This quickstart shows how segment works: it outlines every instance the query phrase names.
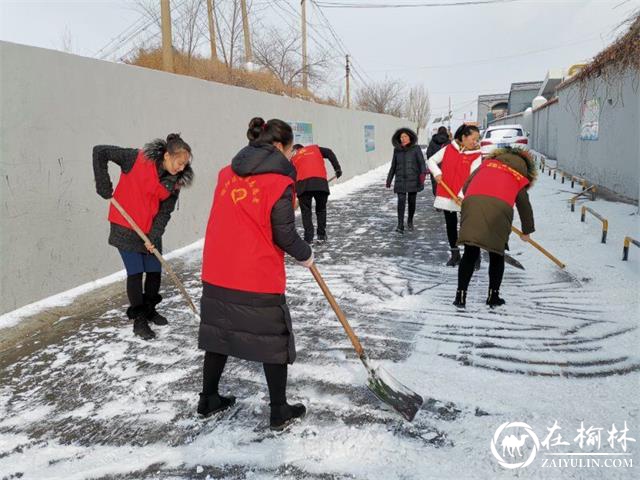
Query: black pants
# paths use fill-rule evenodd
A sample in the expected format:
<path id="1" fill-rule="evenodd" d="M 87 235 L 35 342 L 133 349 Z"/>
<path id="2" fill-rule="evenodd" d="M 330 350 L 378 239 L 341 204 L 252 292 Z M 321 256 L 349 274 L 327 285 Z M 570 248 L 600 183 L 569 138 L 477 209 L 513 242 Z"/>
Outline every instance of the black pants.
<path id="1" fill-rule="evenodd" d="M 144 302 L 144 296 L 151 298 L 159 294 L 159 291 L 161 283 L 161 272 L 147 272 L 144 282 L 144 295 L 143 292 L 143 273 L 128 275 L 126 284 L 127 290 L 127 295 L 131 306 L 136 307 L 142 305 Z"/>
<path id="2" fill-rule="evenodd" d="M 279 405 L 284 405 L 286 401 L 287 370 L 287 364 L 272 364 L 264 363 L 263 366 L 270 396 L 270 403 L 272 406 Z M 204 357 L 203 376 L 203 395 L 213 395 L 218 394 L 219 382 L 228 358 L 226 355 L 210 352 L 206 352 Z"/>
<path id="3" fill-rule="evenodd" d="M 314 237 L 314 228 L 312 216 L 312 200 L 315 199 L 317 223 L 317 233 L 319 237 L 326 237 L 326 218 L 328 193 L 319 191 L 308 191 L 298 196 L 300 206 L 304 231 L 304 240 L 308 242 L 312 241 Z"/>
<path id="4" fill-rule="evenodd" d="M 474 272 L 475 263 L 480 255 L 480 248 L 475 246 L 465 245 L 464 252 L 459 266 L 458 277 L 458 290 L 467 290 L 470 281 Z M 503 277 L 505 265 L 504 256 L 489 251 L 490 260 L 489 265 L 489 288 L 493 290 L 499 290 Z"/>
<path id="5" fill-rule="evenodd" d="M 458 237 L 458 225 L 457 212 L 444 210 L 443 209 L 445 220 L 448 240 L 451 248 L 455 248 L 457 243 Z"/>
<path id="6" fill-rule="evenodd" d="M 398 225 L 403 227 L 404 223 L 404 217 L 406 201 L 408 196 L 408 219 L 409 223 L 412 223 L 416 208 L 416 204 L 417 192 L 411 192 L 409 193 L 397 193 L 398 201 L 397 209 L 398 215 Z"/>

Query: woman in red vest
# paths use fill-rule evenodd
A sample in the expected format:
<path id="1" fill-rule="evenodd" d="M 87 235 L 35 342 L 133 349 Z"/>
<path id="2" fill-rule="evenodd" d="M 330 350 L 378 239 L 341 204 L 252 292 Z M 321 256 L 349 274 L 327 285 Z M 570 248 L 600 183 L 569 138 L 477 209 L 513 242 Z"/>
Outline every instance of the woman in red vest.
<path id="1" fill-rule="evenodd" d="M 482 160 L 481 153 L 478 148 L 479 130 L 476 126 L 463 124 L 456 131 L 453 142 L 441 149 L 428 159 L 428 167 L 438 183 L 442 181 L 456 194 L 460 191 L 471 173 L 480 165 Z M 458 235 L 458 224 L 457 213 L 461 209 L 441 185 L 437 185 L 434 207 L 444 212 L 448 240 L 450 245 L 451 255 L 446 266 L 457 266 L 461 258 L 457 245 Z"/>
<path id="2" fill-rule="evenodd" d="M 134 321 L 133 333 L 146 340 L 154 338 L 155 334 L 149 326 L 149 321 L 158 325 L 167 325 L 167 319 L 156 311 L 156 305 L 163 299 L 159 294 L 161 279 L 161 264 L 151 252 L 155 246 L 162 253 L 162 236 L 178 199 L 181 186 L 190 184 L 194 178 L 190 163 L 192 157 L 191 148 L 178 134 L 169 134 L 166 141 L 158 138 L 141 149 L 101 145 L 95 146 L 93 150 L 93 166 L 97 193 L 107 200 L 113 196 L 146 234 L 152 243 L 146 245 L 112 204 L 109 211 L 110 231 L 108 242 L 119 250 L 127 272 L 127 293 L 130 304 L 126 315 Z M 116 163 L 121 169 L 120 179 L 114 193 L 108 170 L 108 161 Z M 146 274 L 143 291 L 143 273 Z"/>
<path id="3" fill-rule="evenodd" d="M 203 288 L 198 348 L 205 350 L 203 374 L 203 388 L 198 406 L 198 413 L 206 417 L 230 407 L 236 400 L 219 394 L 219 382 L 229 355 L 242 359 L 263 363 L 270 397 L 270 423 L 273 430 L 281 430 L 294 419 L 304 416 L 306 409 L 302 404 L 288 405 L 286 397 L 287 365 L 294 362 L 296 355 L 291 319 L 285 298 L 286 278 L 284 255 L 285 251 L 307 268 L 313 264 L 313 253 L 310 246 L 299 237 L 295 229 L 294 200 L 295 169 L 288 159 L 292 152 L 293 132 L 286 122 L 276 119 L 265 121 L 255 117 L 249 126 L 255 140 L 238 152 L 229 166 L 220 170 L 205 238 L 202 273 Z"/>
<path id="4" fill-rule="evenodd" d="M 327 241 L 326 228 L 327 201 L 330 193 L 325 164 L 325 157 L 331 163 L 337 178 L 341 177 L 342 173 L 340 165 L 335 154 L 331 149 L 312 145 L 304 146 L 296 143 L 293 148 L 294 153 L 291 161 L 296 169 L 297 179 L 295 189 L 299 200 L 304 231 L 304 240 L 308 243 L 312 243 L 314 238 L 314 227 L 312 217 L 312 202 L 315 198 L 317 225 L 318 242 Z"/>
<path id="5" fill-rule="evenodd" d="M 535 165 L 529 153 L 521 149 L 495 149 L 471 176 L 463 189 L 465 195 L 462 206 L 460 236 L 457 244 L 465 246 L 458 274 L 458 288 L 454 304 L 460 308 L 465 308 L 467 289 L 473 274 L 475 264 L 480 255 L 480 248 L 488 251 L 490 256 L 489 273 L 489 290 L 486 302 L 491 308 L 505 304 L 499 293 L 504 271 L 504 255 L 513 222 L 513 206 L 517 207 L 522 225 L 522 241 L 529 241 L 529 234 L 534 231 L 534 220 L 528 192 L 536 177 Z"/>

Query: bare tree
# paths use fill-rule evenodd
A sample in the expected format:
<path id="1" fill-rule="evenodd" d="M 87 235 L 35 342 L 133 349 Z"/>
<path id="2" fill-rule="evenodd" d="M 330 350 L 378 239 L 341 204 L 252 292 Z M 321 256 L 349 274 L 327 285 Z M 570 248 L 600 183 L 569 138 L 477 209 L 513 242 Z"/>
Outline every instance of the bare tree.
<path id="1" fill-rule="evenodd" d="M 268 70 L 285 85 L 292 88 L 300 86 L 303 72 L 301 49 L 301 37 L 299 32 L 283 31 L 274 27 L 269 27 L 259 36 L 255 38 L 253 50 L 255 62 Z M 308 80 L 310 85 L 316 85 L 322 81 L 328 62 L 327 53 L 316 53 L 308 56 L 307 65 Z"/>
<path id="2" fill-rule="evenodd" d="M 431 111 L 428 90 L 422 85 L 417 85 L 410 89 L 405 108 L 405 117 L 418 125 L 417 126 L 417 135 L 419 136 L 420 129 L 425 128 L 429 120 Z"/>
<path id="3" fill-rule="evenodd" d="M 234 67 L 238 57 L 241 57 L 243 32 L 242 27 L 241 5 L 239 0 L 227 0 L 224 2 L 216 1 L 215 8 L 215 16 L 216 32 L 218 39 L 218 44 L 222 54 L 222 58 L 226 66 L 230 69 Z"/>
<path id="4" fill-rule="evenodd" d="M 357 91 L 355 102 L 360 109 L 377 113 L 384 113 L 399 117 L 403 116 L 404 104 L 403 98 L 404 94 L 404 86 L 399 80 L 387 80 L 367 85 Z"/>

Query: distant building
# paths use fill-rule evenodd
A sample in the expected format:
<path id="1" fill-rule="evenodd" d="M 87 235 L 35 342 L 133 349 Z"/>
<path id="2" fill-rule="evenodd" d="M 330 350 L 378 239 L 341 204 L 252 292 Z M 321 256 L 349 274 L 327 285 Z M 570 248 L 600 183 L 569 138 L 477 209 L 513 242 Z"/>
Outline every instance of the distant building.
<path id="1" fill-rule="evenodd" d="M 508 92 L 503 94 L 497 94 L 481 95 L 478 97 L 477 118 L 478 123 L 483 129 L 486 128 L 488 122 L 506 115 L 508 111 L 508 104 L 509 96 Z"/>
<path id="2" fill-rule="evenodd" d="M 540 81 L 534 82 L 520 82 L 512 84 L 508 99 L 508 114 L 511 115 L 525 111 L 527 108 L 531 107 L 532 100 L 537 96 L 544 82 Z"/>

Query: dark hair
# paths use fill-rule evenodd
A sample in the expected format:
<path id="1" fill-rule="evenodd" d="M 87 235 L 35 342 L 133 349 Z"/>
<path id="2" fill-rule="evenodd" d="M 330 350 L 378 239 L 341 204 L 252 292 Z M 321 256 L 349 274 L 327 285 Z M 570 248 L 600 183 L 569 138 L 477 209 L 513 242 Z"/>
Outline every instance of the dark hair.
<path id="1" fill-rule="evenodd" d="M 179 133 L 172 133 L 167 136 L 166 141 L 166 151 L 173 155 L 182 150 L 186 151 L 192 157 L 192 152 L 191 148 L 181 137 Z"/>
<path id="2" fill-rule="evenodd" d="M 440 126 L 437 131 L 437 134 L 442 134 L 447 135 L 448 133 L 447 128 L 444 126 Z"/>
<path id="3" fill-rule="evenodd" d="M 293 150 L 298 150 L 303 148 L 305 147 L 301 144 L 296 144 L 292 146 Z"/>
<path id="4" fill-rule="evenodd" d="M 474 131 L 479 133 L 479 128 L 476 126 L 472 125 L 462 124 L 456 131 L 454 135 L 454 138 L 459 141 L 462 141 L 463 136 L 467 136 L 471 135 Z"/>
<path id="5" fill-rule="evenodd" d="M 284 146 L 288 146 L 293 142 L 294 138 L 293 132 L 291 126 L 287 123 L 278 119 L 272 119 L 266 122 L 261 117 L 255 117 L 250 121 L 247 136 L 250 141 L 255 141 L 261 143 L 265 143 L 272 144 L 278 142 Z"/>

